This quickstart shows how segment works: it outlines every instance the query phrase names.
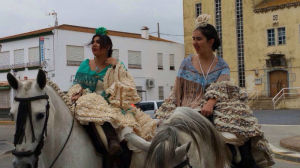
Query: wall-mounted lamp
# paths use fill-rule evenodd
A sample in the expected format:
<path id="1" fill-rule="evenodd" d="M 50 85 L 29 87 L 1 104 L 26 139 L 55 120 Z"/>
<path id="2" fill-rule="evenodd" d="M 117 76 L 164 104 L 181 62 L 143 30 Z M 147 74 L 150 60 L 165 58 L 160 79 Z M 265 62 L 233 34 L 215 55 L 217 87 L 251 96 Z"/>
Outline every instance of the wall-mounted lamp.
<path id="1" fill-rule="evenodd" d="M 257 69 L 254 70 L 256 76 L 260 75 L 259 74 L 259 70 Z"/>

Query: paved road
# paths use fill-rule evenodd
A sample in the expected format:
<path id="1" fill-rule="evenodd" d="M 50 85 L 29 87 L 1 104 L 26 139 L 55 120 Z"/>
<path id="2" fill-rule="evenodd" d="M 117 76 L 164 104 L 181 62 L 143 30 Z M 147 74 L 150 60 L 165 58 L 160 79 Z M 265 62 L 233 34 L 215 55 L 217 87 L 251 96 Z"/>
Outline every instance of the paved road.
<path id="1" fill-rule="evenodd" d="M 260 124 L 264 124 L 283 125 L 300 125 L 300 109 L 298 110 L 260 110 L 254 111 L 254 115 L 257 117 Z"/>
<path id="2" fill-rule="evenodd" d="M 255 111 L 254 114 L 258 119 L 260 124 L 275 124 L 273 125 L 263 125 L 263 129 L 267 138 L 273 144 L 277 146 L 278 145 L 278 139 L 282 136 L 292 136 L 298 133 L 300 126 L 277 126 L 280 125 L 300 125 L 300 110 L 278 110 L 274 111 L 270 110 L 261 110 L 259 111 Z M 13 139 L 14 126 L 8 125 L 0 125 L 0 144 L 11 143 Z M 298 163 L 291 162 L 278 159 L 275 159 L 276 163 L 272 168 L 299 168 L 300 164 Z M 0 168 L 12 168 L 11 164 L 12 158 L 11 154 L 6 154 L 4 155 L 0 155 Z M 0 145 L 0 153 L 4 150 L 4 146 Z M 10 147 L 5 146 L 6 149 Z M 281 136 L 276 136 L 280 134 Z"/>

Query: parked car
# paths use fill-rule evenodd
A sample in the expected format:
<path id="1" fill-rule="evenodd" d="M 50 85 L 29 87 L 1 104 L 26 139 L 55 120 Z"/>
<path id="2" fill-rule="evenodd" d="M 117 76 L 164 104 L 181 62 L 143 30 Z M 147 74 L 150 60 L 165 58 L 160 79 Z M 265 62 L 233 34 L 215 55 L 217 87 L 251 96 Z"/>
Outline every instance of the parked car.
<path id="1" fill-rule="evenodd" d="M 156 101 L 143 101 L 136 104 L 134 105 L 138 108 L 139 108 L 147 114 L 149 114 L 153 119 L 154 117 L 154 115 L 157 109 L 162 105 L 163 101 L 164 100 L 158 100 Z"/>

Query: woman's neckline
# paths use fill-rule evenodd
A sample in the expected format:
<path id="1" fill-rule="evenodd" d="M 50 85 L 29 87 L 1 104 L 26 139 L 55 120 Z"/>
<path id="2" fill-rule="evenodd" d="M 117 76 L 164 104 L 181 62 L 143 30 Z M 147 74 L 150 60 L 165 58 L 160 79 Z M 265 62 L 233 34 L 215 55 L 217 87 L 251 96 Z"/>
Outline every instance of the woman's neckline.
<path id="1" fill-rule="evenodd" d="M 112 65 L 108 65 L 104 67 L 106 68 L 101 69 L 101 71 L 97 72 L 96 70 L 92 70 L 90 65 L 90 61 L 92 60 L 88 59 L 88 64 L 89 70 L 96 73 L 97 74 L 101 73 L 102 72 L 111 66 Z"/>
<path id="2" fill-rule="evenodd" d="M 214 56 L 216 57 L 216 61 L 214 62 L 216 62 L 214 66 L 213 66 L 208 74 L 208 75 L 214 72 L 217 66 L 220 62 L 220 58 L 218 56 Z M 197 56 L 195 55 L 190 55 L 189 61 L 190 61 L 191 66 L 194 70 L 196 72 L 201 75 L 206 75 L 204 74 L 203 74 L 197 70 L 194 66 L 192 61 L 192 57 L 196 56 L 195 57 Z"/>

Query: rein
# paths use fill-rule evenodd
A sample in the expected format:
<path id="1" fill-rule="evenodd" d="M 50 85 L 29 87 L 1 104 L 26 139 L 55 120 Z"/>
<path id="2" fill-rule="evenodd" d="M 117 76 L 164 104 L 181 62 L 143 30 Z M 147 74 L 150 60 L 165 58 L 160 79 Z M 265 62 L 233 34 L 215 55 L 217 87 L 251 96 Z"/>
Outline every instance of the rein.
<path id="1" fill-rule="evenodd" d="M 16 125 L 16 130 L 14 140 L 14 144 L 15 148 L 12 152 L 13 155 L 19 157 L 27 157 L 33 155 L 37 156 L 37 162 L 36 160 L 35 168 L 39 167 L 38 166 L 38 159 L 42 149 L 44 145 L 44 135 L 47 136 L 47 126 L 48 122 L 50 105 L 49 102 L 49 96 L 45 94 L 45 95 L 38 96 L 26 98 L 21 98 L 15 97 L 14 100 L 20 102 L 18 109 L 18 113 Z M 28 116 L 30 121 L 30 126 L 32 134 L 32 142 L 35 142 L 36 140 L 33 123 L 32 122 L 32 117 L 31 102 L 33 101 L 40 100 L 42 99 L 46 99 L 47 101 L 47 105 L 45 106 L 46 110 L 46 117 L 41 135 L 40 136 L 40 140 L 35 150 L 33 151 L 28 151 L 20 152 L 16 150 L 16 148 L 17 144 L 21 144 L 25 135 L 25 126 L 27 118 Z M 72 125 L 70 131 L 66 140 L 63 146 L 60 151 L 52 162 L 49 168 L 52 168 L 63 151 L 66 145 L 70 138 L 74 125 L 75 118 L 73 115 Z M 76 102 L 75 104 L 75 109 L 76 107 Z M 26 138 L 25 136 L 25 140 L 26 142 Z"/>

